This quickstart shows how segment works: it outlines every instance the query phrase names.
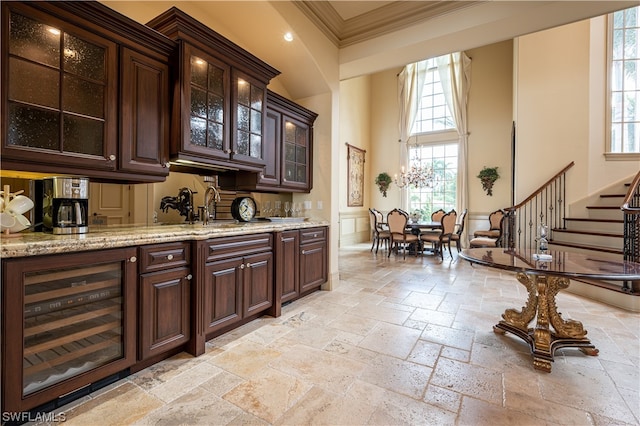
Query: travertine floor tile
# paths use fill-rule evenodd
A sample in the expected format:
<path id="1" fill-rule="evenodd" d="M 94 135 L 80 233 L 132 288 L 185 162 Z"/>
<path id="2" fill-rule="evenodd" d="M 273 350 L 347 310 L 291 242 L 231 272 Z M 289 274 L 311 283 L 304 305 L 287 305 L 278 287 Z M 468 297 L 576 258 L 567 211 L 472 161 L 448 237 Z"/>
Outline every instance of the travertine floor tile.
<path id="1" fill-rule="evenodd" d="M 191 425 L 382 425 L 457 425 L 468 426 L 519 425 L 640 425 L 640 314 L 628 312 L 565 292 L 558 295 L 558 308 L 565 318 L 580 320 L 601 354 L 593 358 L 573 348 L 558 349 L 551 373 L 534 370 L 529 345 L 512 334 L 494 334 L 493 327 L 507 308 L 521 309 L 527 298 L 526 290 L 511 273 L 477 266 L 446 256 L 444 262 L 433 256 L 388 257 L 382 250 L 377 256 L 369 251 L 369 243 L 340 249 L 340 281 L 333 292 L 315 292 L 283 307 L 281 318 L 262 317 L 206 343 L 206 354 L 197 358 L 181 353 L 62 408 L 70 425 L 92 426 L 142 424 Z"/>
<path id="2" fill-rule="evenodd" d="M 383 354 L 393 356 L 401 359 L 405 359 L 411 351 L 420 337 L 421 331 L 397 325 L 380 322 L 374 328 L 359 344 L 358 346 Z"/>
<path id="3" fill-rule="evenodd" d="M 163 405 L 162 401 L 146 393 L 139 387 L 130 382 L 125 382 L 120 386 L 116 387 L 109 391 L 76 407 L 65 413 L 66 418 L 65 425 L 77 426 L 96 425 L 113 426 L 130 424 L 134 423 L 146 415 L 153 410 Z"/>

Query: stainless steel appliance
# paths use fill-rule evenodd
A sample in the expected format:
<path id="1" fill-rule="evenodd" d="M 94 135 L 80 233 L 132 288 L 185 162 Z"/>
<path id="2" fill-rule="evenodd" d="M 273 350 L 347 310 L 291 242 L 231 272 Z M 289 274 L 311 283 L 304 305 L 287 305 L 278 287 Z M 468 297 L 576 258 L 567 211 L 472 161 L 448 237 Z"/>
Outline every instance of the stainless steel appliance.
<path id="1" fill-rule="evenodd" d="M 89 179 L 85 177 L 52 177 L 43 179 L 43 226 L 44 230 L 57 234 L 79 234 L 88 232 Z"/>

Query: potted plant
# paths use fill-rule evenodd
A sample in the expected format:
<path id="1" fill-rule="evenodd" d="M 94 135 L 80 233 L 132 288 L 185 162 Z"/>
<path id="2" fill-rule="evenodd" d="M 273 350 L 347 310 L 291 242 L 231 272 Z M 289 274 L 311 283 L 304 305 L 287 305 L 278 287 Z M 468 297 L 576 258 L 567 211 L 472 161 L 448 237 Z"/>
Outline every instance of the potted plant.
<path id="1" fill-rule="evenodd" d="M 391 176 L 387 173 L 386 172 L 382 172 L 376 177 L 375 182 L 383 196 L 384 197 L 388 196 L 387 195 L 387 191 L 392 181 L 392 180 Z"/>
<path id="2" fill-rule="evenodd" d="M 481 181 L 483 189 L 487 192 L 487 195 L 492 196 L 492 188 L 495 181 L 500 177 L 497 171 L 498 167 L 487 167 L 485 166 L 480 172 L 477 176 Z"/>

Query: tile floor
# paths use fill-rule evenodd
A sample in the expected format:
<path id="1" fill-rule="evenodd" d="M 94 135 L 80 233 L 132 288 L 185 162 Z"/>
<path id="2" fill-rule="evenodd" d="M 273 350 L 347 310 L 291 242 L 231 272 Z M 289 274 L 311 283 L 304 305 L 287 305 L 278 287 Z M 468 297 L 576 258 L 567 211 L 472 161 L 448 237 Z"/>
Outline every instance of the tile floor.
<path id="1" fill-rule="evenodd" d="M 67 425 L 240 425 L 360 425 L 612 425 L 640 425 L 640 316 L 563 292 L 558 297 L 558 306 L 564 317 L 581 320 L 601 355 L 592 358 L 575 349 L 558 350 L 551 374 L 533 369 L 528 346 L 514 336 L 493 334 L 492 327 L 506 308 L 524 306 L 526 290 L 508 273 L 476 266 L 457 258 L 411 257 L 369 253 L 368 243 L 340 250 L 340 288 L 331 292 L 317 292 L 285 307 L 280 318 L 264 317 L 207 343 L 207 353 L 197 359 L 183 353 L 131 376 L 64 408 Z"/>

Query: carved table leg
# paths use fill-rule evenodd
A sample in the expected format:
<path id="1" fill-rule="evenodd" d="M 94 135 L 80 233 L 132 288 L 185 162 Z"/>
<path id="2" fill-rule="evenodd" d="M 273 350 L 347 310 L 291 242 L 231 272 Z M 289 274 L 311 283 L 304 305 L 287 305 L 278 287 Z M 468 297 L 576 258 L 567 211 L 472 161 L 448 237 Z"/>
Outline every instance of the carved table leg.
<path id="1" fill-rule="evenodd" d="M 579 321 L 563 319 L 556 306 L 555 297 L 560 290 L 568 287 L 570 282 L 568 278 L 542 275 L 527 275 L 523 273 L 517 273 L 517 280 L 527 288 L 528 294 L 527 302 L 521 311 L 514 309 L 507 309 L 502 316 L 503 320 L 494 326 L 494 332 L 502 334 L 510 332 L 523 339 L 530 345 L 533 356 L 533 367 L 546 372 L 551 372 L 551 364 L 555 350 L 562 347 L 577 347 L 586 354 L 594 356 L 598 354 L 598 349 L 585 337 L 587 333 Z M 537 315 L 535 329 L 528 328 L 529 324 Z"/>

